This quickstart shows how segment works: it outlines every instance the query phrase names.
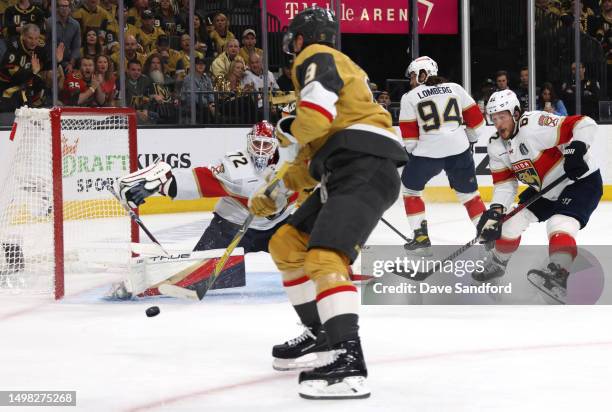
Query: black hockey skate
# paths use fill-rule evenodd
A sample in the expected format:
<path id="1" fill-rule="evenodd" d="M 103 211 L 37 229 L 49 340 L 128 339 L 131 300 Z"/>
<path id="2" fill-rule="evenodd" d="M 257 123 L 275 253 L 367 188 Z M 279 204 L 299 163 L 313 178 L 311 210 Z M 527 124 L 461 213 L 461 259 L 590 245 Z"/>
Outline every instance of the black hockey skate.
<path id="1" fill-rule="evenodd" d="M 504 261 L 500 259 L 494 252 L 489 252 L 485 259 L 482 269 L 478 268 L 472 273 L 472 278 L 479 282 L 485 282 L 503 276 L 505 272 L 508 261 Z"/>
<path id="2" fill-rule="evenodd" d="M 550 262 L 545 269 L 533 269 L 528 272 L 527 275 L 529 282 L 542 292 L 557 302 L 562 304 L 566 304 L 567 294 L 567 281 L 569 276 L 569 272 L 557 264 Z"/>
<path id="3" fill-rule="evenodd" d="M 304 331 L 301 335 L 282 344 L 276 345 L 272 348 L 273 364 L 273 368 L 280 371 L 314 368 L 328 363 L 331 358 L 331 353 L 328 345 L 326 333 L 321 326 L 312 329 L 304 326 Z"/>
<path id="4" fill-rule="evenodd" d="M 302 398 L 311 399 L 351 399 L 366 398 L 370 396 L 370 391 L 367 385 L 367 371 L 359 339 L 355 339 L 339 343 L 332 348 L 332 358 L 330 363 L 312 370 L 301 372 L 299 378 L 299 394 Z"/>
<path id="5" fill-rule="evenodd" d="M 426 256 L 424 257 L 432 256 L 431 243 L 428 235 L 427 222 L 426 220 L 423 220 L 419 229 L 414 230 L 414 238 L 410 241 L 404 245 L 405 250 L 407 251 L 409 255 L 416 256 Z"/>

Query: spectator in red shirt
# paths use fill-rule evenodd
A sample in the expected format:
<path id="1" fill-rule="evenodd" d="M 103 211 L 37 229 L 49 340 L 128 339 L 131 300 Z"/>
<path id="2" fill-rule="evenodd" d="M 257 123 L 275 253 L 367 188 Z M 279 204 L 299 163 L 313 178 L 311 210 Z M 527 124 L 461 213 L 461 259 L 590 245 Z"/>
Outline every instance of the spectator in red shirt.
<path id="1" fill-rule="evenodd" d="M 98 80 L 94 75 L 94 61 L 88 57 L 82 57 L 80 64 L 80 70 L 71 72 L 66 76 L 62 92 L 62 100 L 65 105 L 92 106 L 97 106 L 104 103 L 106 97 L 101 88 Z"/>
<path id="2" fill-rule="evenodd" d="M 99 85 L 98 89 L 105 95 L 104 102 L 99 105 L 103 106 L 113 106 L 113 102 L 116 94 L 116 77 L 113 68 L 113 64 L 109 57 L 105 55 L 99 55 L 95 61 L 95 75 Z"/>

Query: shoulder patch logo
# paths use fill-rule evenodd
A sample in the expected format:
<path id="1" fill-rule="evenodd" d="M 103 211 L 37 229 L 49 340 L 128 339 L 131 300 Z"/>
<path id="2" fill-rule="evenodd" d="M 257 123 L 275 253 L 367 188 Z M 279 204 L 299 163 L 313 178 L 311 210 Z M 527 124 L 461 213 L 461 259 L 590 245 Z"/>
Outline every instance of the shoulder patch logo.
<path id="1" fill-rule="evenodd" d="M 529 153 L 528 149 L 524 143 L 521 143 L 519 146 L 519 150 L 522 155 L 527 155 Z"/>
<path id="2" fill-rule="evenodd" d="M 538 124 L 541 126 L 544 126 L 557 127 L 559 122 L 559 118 L 555 118 L 551 116 L 545 115 L 541 115 L 538 120 Z"/>

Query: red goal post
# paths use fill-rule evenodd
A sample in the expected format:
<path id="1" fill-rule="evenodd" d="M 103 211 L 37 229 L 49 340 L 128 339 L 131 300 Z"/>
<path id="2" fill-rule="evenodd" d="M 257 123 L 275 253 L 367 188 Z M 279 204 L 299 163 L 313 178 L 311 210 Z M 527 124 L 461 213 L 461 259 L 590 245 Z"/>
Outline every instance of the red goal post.
<path id="1" fill-rule="evenodd" d="M 15 122 L 10 137 L 8 164 L 0 165 L 5 171 L 0 170 L 0 243 L 0 292 L 19 293 L 53 292 L 56 299 L 61 299 L 66 291 L 66 274 L 74 275 L 75 283 L 85 283 L 87 274 L 102 276 L 113 269 L 126 270 L 129 259 L 129 243 L 138 241 L 138 229 L 106 188 L 120 177 L 138 169 L 135 110 L 126 108 L 110 108 L 60 107 L 51 109 L 17 109 Z"/>

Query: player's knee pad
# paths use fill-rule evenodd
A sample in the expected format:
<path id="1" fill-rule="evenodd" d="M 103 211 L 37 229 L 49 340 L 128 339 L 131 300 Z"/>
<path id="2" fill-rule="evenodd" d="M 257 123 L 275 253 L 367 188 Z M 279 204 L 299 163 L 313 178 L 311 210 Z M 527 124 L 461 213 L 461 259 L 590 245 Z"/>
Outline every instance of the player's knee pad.
<path id="1" fill-rule="evenodd" d="M 349 259 L 342 253 L 331 249 L 313 248 L 307 252 L 304 266 L 304 270 L 308 277 L 313 280 L 316 286 L 316 290 L 317 294 L 336 287 L 346 285 L 352 285 L 348 271 Z"/>
<path id="2" fill-rule="evenodd" d="M 522 234 L 528 227 L 532 223 L 538 222 L 538 218 L 528 209 L 525 208 L 502 225 L 502 237 L 508 239 L 512 239 L 519 238 Z"/>
<path id="3" fill-rule="evenodd" d="M 279 228 L 271 238 L 268 247 L 271 256 L 278 268 L 283 272 L 296 270 L 304 266 L 309 235 L 299 231 L 291 225 L 285 224 Z"/>
<path id="4" fill-rule="evenodd" d="M 576 237 L 578 232 L 580 229 L 580 224 L 575 218 L 565 215 L 560 214 L 556 214 L 547 220 L 547 231 L 549 238 L 555 234 L 560 233 L 565 233 L 569 235 L 574 238 Z"/>

